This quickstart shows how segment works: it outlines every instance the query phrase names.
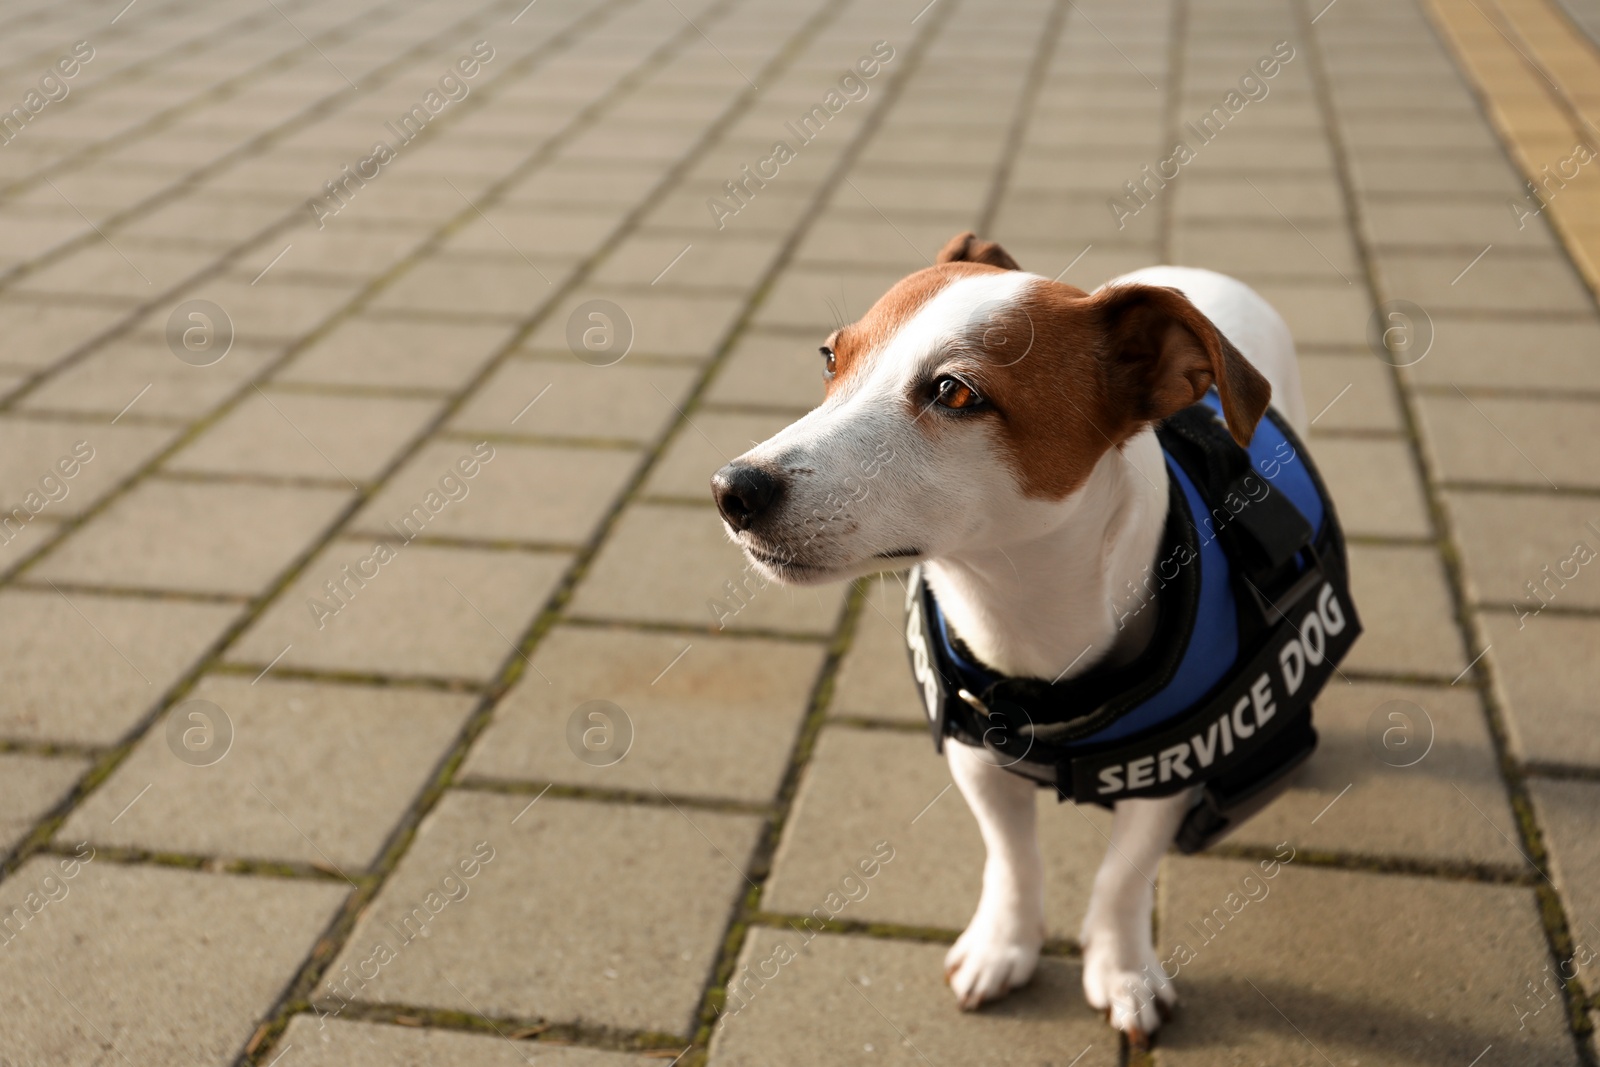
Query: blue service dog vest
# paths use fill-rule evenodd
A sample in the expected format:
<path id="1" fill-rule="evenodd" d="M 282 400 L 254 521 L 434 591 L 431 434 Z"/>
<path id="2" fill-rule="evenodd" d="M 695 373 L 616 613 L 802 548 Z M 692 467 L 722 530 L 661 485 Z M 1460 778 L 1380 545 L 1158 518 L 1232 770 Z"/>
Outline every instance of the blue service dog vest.
<path id="1" fill-rule="evenodd" d="M 1131 590 L 1122 621 L 1142 611 L 1156 612 L 1153 636 L 1144 652 L 1122 667 L 1097 667 L 1064 683 L 1002 676 L 978 662 L 951 631 L 918 567 L 908 584 L 906 639 L 937 747 L 948 737 L 993 750 L 1007 768 L 1057 790 L 1059 798 L 1110 806 L 1121 799 L 1170 795 L 1195 786 L 1204 787 L 1178 835 L 1179 848 L 1190 853 L 1210 845 L 1270 801 L 1317 745 L 1310 706 L 1362 630 L 1349 591 L 1344 539 L 1330 498 L 1301 441 L 1275 412 L 1267 412 L 1247 449 L 1234 442 L 1220 416 L 1220 401 L 1215 393 L 1164 421 L 1157 431 L 1170 476 L 1169 511 L 1161 549 L 1139 588 Z"/>

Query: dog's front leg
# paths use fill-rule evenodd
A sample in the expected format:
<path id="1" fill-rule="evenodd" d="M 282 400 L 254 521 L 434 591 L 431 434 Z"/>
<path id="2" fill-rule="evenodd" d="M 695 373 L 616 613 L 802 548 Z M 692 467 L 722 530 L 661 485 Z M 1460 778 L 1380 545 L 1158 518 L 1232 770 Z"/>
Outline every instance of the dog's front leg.
<path id="1" fill-rule="evenodd" d="M 1153 945 L 1152 917 L 1155 881 L 1162 856 L 1168 851 L 1193 800 L 1192 790 L 1167 798 L 1126 800 L 1115 805 L 1110 846 L 1095 879 L 1091 900 L 1080 936 L 1084 957 L 1083 981 L 1086 997 L 1091 1007 L 1108 1012 L 1109 1021 L 1137 1047 L 1143 1047 L 1176 1001 L 1176 992 L 1160 964 Z"/>
<path id="2" fill-rule="evenodd" d="M 945 975 L 963 1009 L 972 1009 L 1026 983 L 1032 977 L 1044 938 L 1043 869 L 1036 834 L 1036 786 L 1026 779 L 986 762 L 975 748 L 952 740 L 945 744 L 952 775 L 976 818 L 987 850 L 981 898 L 971 922 L 945 958 Z"/>

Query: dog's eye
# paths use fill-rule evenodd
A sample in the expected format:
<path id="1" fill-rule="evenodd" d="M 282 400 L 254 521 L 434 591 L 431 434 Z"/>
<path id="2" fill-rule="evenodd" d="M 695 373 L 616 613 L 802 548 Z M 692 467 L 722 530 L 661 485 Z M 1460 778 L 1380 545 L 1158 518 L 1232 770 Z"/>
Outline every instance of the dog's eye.
<path id="1" fill-rule="evenodd" d="M 971 410 L 982 406 L 984 401 L 980 394 L 959 379 L 949 376 L 944 376 L 935 381 L 935 403 L 944 408 L 952 410 Z"/>
<path id="2" fill-rule="evenodd" d="M 828 346 L 821 346 L 819 349 L 820 354 L 824 357 L 824 373 L 826 377 L 832 378 L 836 371 L 836 356 L 834 350 Z"/>

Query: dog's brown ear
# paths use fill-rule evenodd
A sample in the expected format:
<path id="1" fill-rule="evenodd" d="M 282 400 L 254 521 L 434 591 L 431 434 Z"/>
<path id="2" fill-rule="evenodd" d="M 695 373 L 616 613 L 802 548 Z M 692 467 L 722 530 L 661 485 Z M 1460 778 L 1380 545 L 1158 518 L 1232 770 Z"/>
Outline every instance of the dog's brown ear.
<path id="1" fill-rule="evenodd" d="M 974 232 L 968 231 L 951 238 L 936 256 L 936 263 L 960 262 L 977 262 L 1009 270 L 1021 270 L 1020 266 L 1003 248 L 994 242 L 979 240 Z"/>
<path id="2" fill-rule="evenodd" d="M 1089 299 L 1097 308 L 1106 343 L 1107 379 L 1111 402 L 1140 421 L 1158 421 L 1199 401 L 1213 385 L 1217 388 L 1229 432 L 1239 444 L 1247 446 L 1271 399 L 1271 385 L 1200 310 L 1176 289 L 1145 285 L 1110 286 Z"/>

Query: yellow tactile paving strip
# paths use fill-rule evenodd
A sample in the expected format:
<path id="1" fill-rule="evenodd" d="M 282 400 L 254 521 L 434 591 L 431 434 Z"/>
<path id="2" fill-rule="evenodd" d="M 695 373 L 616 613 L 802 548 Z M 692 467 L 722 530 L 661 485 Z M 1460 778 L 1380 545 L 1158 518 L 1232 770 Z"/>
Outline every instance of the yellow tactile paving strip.
<path id="1" fill-rule="evenodd" d="M 1425 5 L 1462 68 L 1480 94 L 1491 120 L 1527 179 L 1535 185 L 1520 210 L 1514 202 L 1507 206 L 1515 217 L 1532 221 L 1523 211 L 1544 215 L 1560 236 L 1591 289 L 1600 294 L 1600 55 L 1567 17 L 1548 0 L 1427 0 Z"/>

